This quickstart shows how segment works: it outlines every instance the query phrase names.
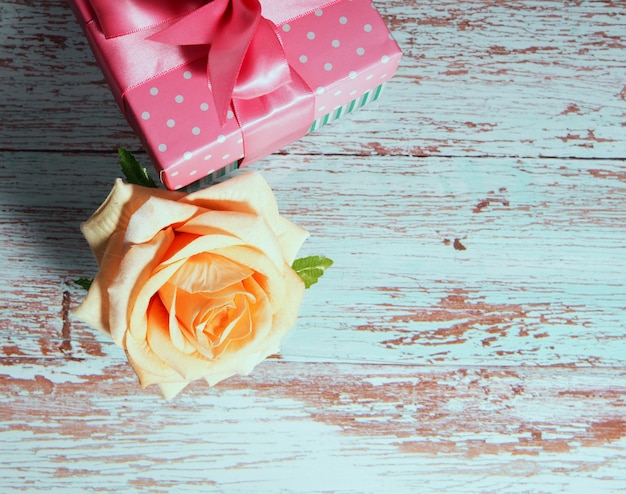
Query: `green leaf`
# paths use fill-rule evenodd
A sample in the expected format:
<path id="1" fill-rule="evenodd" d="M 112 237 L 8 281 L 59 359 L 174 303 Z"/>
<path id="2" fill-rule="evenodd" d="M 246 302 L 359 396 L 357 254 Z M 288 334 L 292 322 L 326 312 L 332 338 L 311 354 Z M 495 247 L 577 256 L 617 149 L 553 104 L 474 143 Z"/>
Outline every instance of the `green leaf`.
<path id="1" fill-rule="evenodd" d="M 147 187 L 156 188 L 158 187 L 149 174 L 146 168 L 142 167 L 131 153 L 121 146 L 118 150 L 119 161 L 122 171 L 126 178 L 128 183 Z"/>
<path id="2" fill-rule="evenodd" d="M 80 278 L 76 280 L 74 280 L 74 283 L 80 286 L 86 290 L 90 290 L 89 289 L 93 281 L 93 279 L 84 278 Z"/>
<path id="3" fill-rule="evenodd" d="M 308 256 L 310 257 L 300 258 L 295 260 L 292 265 L 292 269 L 298 274 L 303 281 L 307 289 L 318 281 L 318 280 L 324 273 L 326 269 L 332 266 L 333 262 L 331 259 L 323 256 Z"/>

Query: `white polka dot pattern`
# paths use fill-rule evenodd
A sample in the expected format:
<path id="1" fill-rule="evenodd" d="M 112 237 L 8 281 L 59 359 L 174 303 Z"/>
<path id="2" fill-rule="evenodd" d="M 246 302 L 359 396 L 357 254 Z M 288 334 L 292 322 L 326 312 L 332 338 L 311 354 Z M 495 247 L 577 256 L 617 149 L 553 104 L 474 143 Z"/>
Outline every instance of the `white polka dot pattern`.
<path id="1" fill-rule="evenodd" d="M 395 41 L 389 37 L 389 32 L 378 12 L 368 0 L 344 0 L 330 5 L 311 15 L 306 16 L 290 21 L 288 30 L 283 29 L 282 37 L 289 61 L 316 92 L 316 118 L 333 109 L 347 104 L 355 98 L 390 78 L 396 67 L 382 66 L 392 61 L 399 62 L 400 53 Z"/>
<path id="2" fill-rule="evenodd" d="M 234 117 L 234 113 L 230 110 L 225 126 L 221 127 L 217 117 L 211 110 L 212 98 L 206 86 L 206 61 L 201 61 L 188 65 L 178 71 L 169 72 L 150 84 L 136 88 L 129 92 L 127 100 L 140 119 L 136 119 L 148 148 L 154 150 L 153 157 L 162 165 L 161 179 L 168 188 L 175 189 L 182 187 L 207 174 L 220 169 L 226 164 L 221 158 L 226 155 L 239 156 L 243 153 L 243 143 L 237 121 Z"/>
<path id="3" fill-rule="evenodd" d="M 229 110 L 223 127 L 213 109 L 213 100 L 206 82 L 206 60 L 200 60 L 169 72 L 127 92 L 126 99 L 135 124 L 139 129 L 145 144 L 158 165 L 162 180 L 169 189 L 178 189 L 220 170 L 243 156 L 245 140 L 233 109 Z M 400 58 L 400 52 L 378 12 L 372 8 L 370 0 L 341 0 L 277 26 L 289 63 L 314 91 L 316 112 L 314 120 L 345 105 L 384 82 L 395 72 Z"/>

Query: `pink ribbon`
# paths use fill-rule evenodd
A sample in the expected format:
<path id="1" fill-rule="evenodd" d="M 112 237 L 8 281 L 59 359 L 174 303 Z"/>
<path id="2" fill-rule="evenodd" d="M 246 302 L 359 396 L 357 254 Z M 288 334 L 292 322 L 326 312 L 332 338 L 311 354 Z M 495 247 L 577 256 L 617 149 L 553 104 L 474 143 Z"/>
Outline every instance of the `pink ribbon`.
<path id="1" fill-rule="evenodd" d="M 214 99 L 220 123 L 224 123 L 232 99 L 250 100 L 269 94 L 291 81 L 290 69 L 282 46 L 273 23 L 261 15 L 261 6 L 258 0 L 193 0 L 129 0 L 113 2 L 109 0 L 90 0 L 105 37 L 110 39 L 147 30 L 153 31 L 145 39 L 181 47 L 204 47 L 207 52 L 207 77 Z"/>

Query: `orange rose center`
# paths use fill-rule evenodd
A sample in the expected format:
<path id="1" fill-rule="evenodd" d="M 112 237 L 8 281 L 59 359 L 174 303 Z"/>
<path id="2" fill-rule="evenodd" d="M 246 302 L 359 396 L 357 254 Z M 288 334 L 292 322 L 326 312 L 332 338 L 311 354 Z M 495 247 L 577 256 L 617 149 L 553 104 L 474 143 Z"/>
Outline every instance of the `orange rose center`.
<path id="1" fill-rule="evenodd" d="M 189 258 L 161 288 L 158 293 L 160 299 L 169 313 L 170 333 L 173 342 L 180 350 L 188 352 L 195 350 L 209 358 L 216 358 L 231 344 L 248 337 L 252 331 L 252 318 L 257 300 L 258 284 L 251 278 L 254 272 L 250 269 L 222 256 L 209 253 L 201 253 Z"/>

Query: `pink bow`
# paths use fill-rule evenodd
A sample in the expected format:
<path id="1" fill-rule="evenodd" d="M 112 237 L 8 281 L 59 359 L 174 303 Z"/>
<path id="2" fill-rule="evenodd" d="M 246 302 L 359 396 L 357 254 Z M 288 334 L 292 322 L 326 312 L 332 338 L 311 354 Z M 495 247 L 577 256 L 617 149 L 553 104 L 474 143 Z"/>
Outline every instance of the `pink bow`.
<path id="1" fill-rule="evenodd" d="M 162 29 L 147 38 L 152 41 L 181 46 L 207 46 L 207 76 L 221 124 L 225 122 L 230 103 L 233 98 L 248 100 L 268 94 L 291 81 L 290 69 L 281 43 L 273 23 L 261 15 L 261 6 L 258 0 L 194 0 L 127 0 L 115 2 L 108 0 L 90 0 L 106 38 L 112 38 L 163 25 Z"/>

